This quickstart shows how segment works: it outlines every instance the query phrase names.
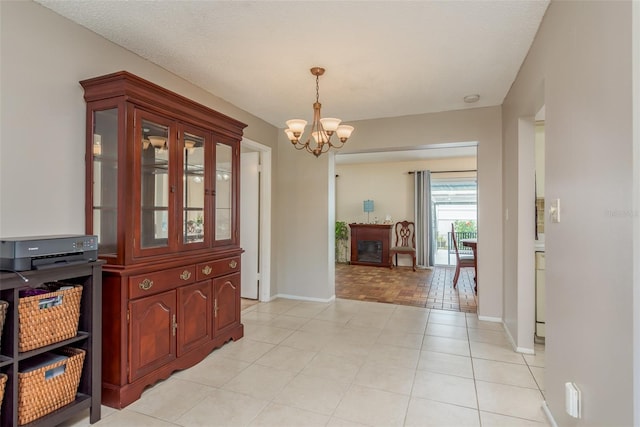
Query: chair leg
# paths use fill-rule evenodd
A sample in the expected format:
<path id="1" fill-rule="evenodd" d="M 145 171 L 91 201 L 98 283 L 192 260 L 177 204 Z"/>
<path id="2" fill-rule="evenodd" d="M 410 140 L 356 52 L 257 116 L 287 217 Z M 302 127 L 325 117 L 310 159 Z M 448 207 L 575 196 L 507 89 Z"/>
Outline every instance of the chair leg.
<path id="1" fill-rule="evenodd" d="M 413 270 L 415 273 L 416 269 L 416 256 L 414 255 L 412 256 L 413 260 Z"/>
<path id="2" fill-rule="evenodd" d="M 392 269 L 393 269 L 393 254 L 389 254 L 389 268 Z"/>
<path id="3" fill-rule="evenodd" d="M 457 286 L 457 282 L 459 277 L 460 272 L 460 268 L 459 264 L 457 264 L 453 280 L 453 286 L 454 290 Z"/>

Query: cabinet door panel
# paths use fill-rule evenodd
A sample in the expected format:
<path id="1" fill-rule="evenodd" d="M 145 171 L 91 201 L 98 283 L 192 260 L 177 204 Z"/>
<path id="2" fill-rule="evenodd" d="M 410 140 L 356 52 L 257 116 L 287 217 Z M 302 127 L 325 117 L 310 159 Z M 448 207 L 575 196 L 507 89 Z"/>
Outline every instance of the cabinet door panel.
<path id="1" fill-rule="evenodd" d="M 177 334 L 178 342 L 178 357 L 195 348 L 197 348 L 203 343 L 211 340 L 213 301 L 212 294 L 212 285 L 211 280 L 190 285 L 184 286 L 178 289 L 178 305 L 179 309 Z"/>
<path id="2" fill-rule="evenodd" d="M 175 336 L 176 310 L 176 291 L 170 291 L 165 293 L 139 299 L 129 303 L 130 316 L 129 325 L 129 341 L 130 361 L 129 380 L 132 381 L 162 366 L 176 358 L 176 340 Z"/>
<path id="3" fill-rule="evenodd" d="M 136 177 L 138 192 L 134 192 L 137 199 L 135 203 L 136 209 L 135 228 L 136 256 L 153 255 L 175 251 L 175 195 L 177 190 L 175 179 L 176 170 L 174 122 L 169 119 L 137 109 L 135 113 L 135 138 L 134 151 L 136 164 L 134 169 L 140 172 Z"/>
<path id="4" fill-rule="evenodd" d="M 240 274 L 234 274 L 219 278 L 214 280 L 215 297 L 214 318 L 214 335 L 227 328 L 239 323 L 240 319 Z"/>

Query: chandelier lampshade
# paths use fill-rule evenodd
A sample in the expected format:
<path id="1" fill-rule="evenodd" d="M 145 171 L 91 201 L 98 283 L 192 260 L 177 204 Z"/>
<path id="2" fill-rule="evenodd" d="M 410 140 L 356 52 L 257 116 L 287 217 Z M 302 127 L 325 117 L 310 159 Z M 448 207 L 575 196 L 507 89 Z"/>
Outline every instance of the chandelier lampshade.
<path id="1" fill-rule="evenodd" d="M 288 128 L 284 130 L 287 136 L 296 149 L 304 149 L 317 157 L 326 152 L 331 148 L 339 149 L 344 146 L 354 129 L 352 126 L 341 124 L 341 120 L 337 118 L 321 118 L 321 104 L 319 101 L 319 77 L 324 74 L 325 69 L 320 67 L 313 67 L 310 71 L 316 78 L 316 101 L 313 105 L 314 114 L 310 133 L 304 142 L 302 136 L 307 124 L 306 120 L 298 119 L 294 119 L 286 121 Z M 338 142 L 332 142 L 333 135 L 337 135 Z"/>

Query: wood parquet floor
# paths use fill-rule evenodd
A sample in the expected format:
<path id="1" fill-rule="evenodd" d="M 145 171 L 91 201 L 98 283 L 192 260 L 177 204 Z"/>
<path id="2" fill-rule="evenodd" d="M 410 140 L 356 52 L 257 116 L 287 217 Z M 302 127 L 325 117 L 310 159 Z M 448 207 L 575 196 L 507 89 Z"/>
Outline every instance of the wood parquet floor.
<path id="1" fill-rule="evenodd" d="M 474 292 L 473 269 L 463 268 L 460 274 L 457 289 L 453 289 L 453 276 L 455 271 L 455 267 L 436 267 L 431 270 L 423 269 L 413 272 L 411 267 L 397 267 L 392 270 L 388 268 L 341 264 L 336 264 L 335 277 L 336 297 L 341 298 L 405 305 L 473 313 L 477 312 L 477 300 Z"/>

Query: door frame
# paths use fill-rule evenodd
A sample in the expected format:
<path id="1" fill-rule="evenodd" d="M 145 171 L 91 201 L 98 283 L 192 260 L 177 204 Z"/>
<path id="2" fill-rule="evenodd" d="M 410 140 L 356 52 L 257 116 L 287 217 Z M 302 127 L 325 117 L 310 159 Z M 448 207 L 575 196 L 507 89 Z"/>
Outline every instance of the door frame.
<path id="1" fill-rule="evenodd" d="M 262 302 L 266 302 L 271 301 L 271 230 L 272 160 L 272 148 L 246 138 L 243 138 L 241 142 L 241 148 L 259 153 L 260 179 L 259 190 L 260 196 L 259 231 L 260 235 L 259 242 L 259 281 L 258 299 Z M 242 206 L 240 208 L 240 215 L 243 215 Z"/>

